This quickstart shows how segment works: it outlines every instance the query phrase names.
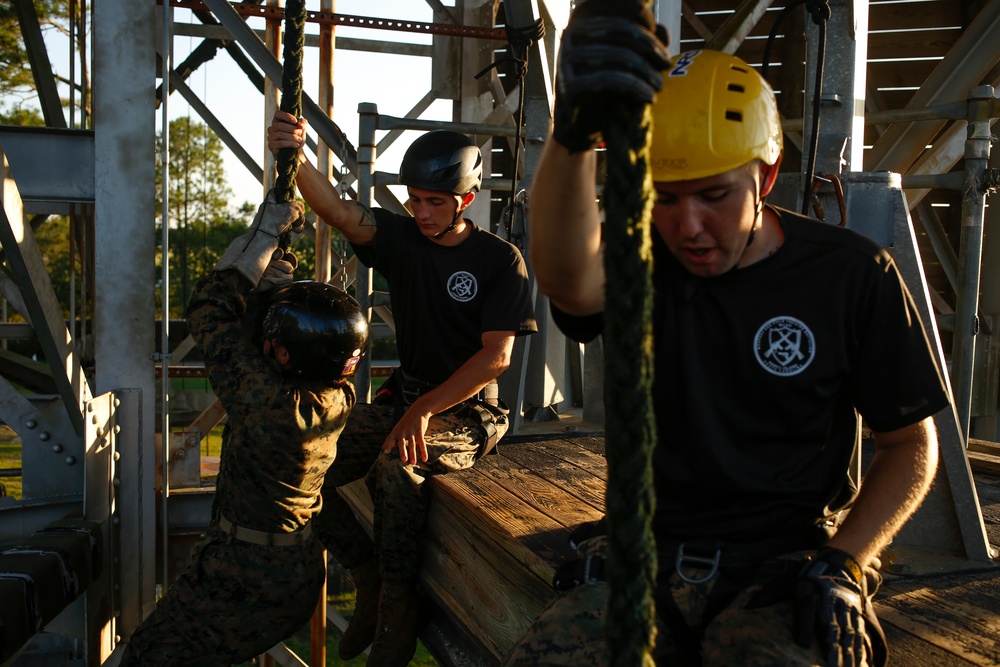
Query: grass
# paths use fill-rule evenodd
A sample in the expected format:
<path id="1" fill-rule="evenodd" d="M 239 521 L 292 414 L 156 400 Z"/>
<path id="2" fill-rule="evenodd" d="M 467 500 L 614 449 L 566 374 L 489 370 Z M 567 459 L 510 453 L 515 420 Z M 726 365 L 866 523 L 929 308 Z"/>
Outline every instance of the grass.
<path id="1" fill-rule="evenodd" d="M 8 425 L 0 425 L 0 469 L 21 468 L 22 464 L 21 453 L 21 439 Z M 18 499 L 22 499 L 22 477 L 0 477 L 0 495 L 5 495 Z"/>

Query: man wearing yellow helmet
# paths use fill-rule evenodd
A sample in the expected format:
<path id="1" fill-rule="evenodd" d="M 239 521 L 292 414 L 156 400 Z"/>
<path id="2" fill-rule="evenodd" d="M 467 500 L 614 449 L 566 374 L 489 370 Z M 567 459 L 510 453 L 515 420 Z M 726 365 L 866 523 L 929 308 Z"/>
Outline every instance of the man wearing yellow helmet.
<path id="1" fill-rule="evenodd" d="M 870 602 L 878 584 L 877 557 L 926 495 L 937 464 L 937 442 L 932 416 L 948 406 L 948 396 L 914 305 L 889 254 L 866 237 L 763 203 L 775 183 L 781 159 L 781 128 L 772 90 L 753 68 L 736 57 L 708 50 L 684 52 L 663 66 L 654 27 L 638 0 L 587 0 L 576 8 L 561 42 L 553 133 L 541 156 L 531 188 L 529 262 L 563 332 L 582 342 L 601 334 L 606 297 L 595 148 L 609 119 L 607 98 L 640 109 L 662 83 L 652 108 L 653 136 L 649 160 L 656 197 L 653 209 L 655 404 L 659 439 L 652 460 L 657 499 L 653 524 L 658 552 L 656 661 L 672 665 L 884 665 L 888 653 Z M 548 609 L 509 658 L 508 664 L 604 664 L 609 660 L 602 642 L 604 587 L 601 530 L 577 534 L 581 560 L 564 565 L 554 583 L 568 592 Z M 875 449 L 860 489 L 849 473 L 860 442 L 860 415 L 873 431 Z M 619 20 L 631 5 L 633 29 L 594 27 L 602 13 Z M 611 49 L 632 56 L 600 57 Z"/>

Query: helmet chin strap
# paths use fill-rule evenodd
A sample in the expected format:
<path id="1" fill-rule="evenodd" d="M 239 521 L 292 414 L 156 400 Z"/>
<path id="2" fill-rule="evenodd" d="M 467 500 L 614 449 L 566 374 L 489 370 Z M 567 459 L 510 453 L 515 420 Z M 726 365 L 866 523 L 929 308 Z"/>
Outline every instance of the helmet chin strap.
<path id="1" fill-rule="evenodd" d="M 758 220 L 762 220 L 762 216 L 764 205 L 763 199 L 760 195 L 760 189 L 755 180 L 755 214 L 752 226 L 742 253 L 739 259 L 729 271 L 737 270 L 747 250 L 754 241 L 758 224 Z"/>
<path id="2" fill-rule="evenodd" d="M 462 212 L 464 209 L 460 200 L 459 206 L 454 217 L 449 226 L 442 231 L 434 235 L 433 238 L 439 240 L 456 228 Z"/>
<path id="3" fill-rule="evenodd" d="M 438 233 L 433 235 L 433 238 L 438 239 L 442 238 L 449 233 L 453 231 L 456 227 L 461 214 L 461 210 L 456 212 L 456 213 L 450 225 L 442 231 Z"/>

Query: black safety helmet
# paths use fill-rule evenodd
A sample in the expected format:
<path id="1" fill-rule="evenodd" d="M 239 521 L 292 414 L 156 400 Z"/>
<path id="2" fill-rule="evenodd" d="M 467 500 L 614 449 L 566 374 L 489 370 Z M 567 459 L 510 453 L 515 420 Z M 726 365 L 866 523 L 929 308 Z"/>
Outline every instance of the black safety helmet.
<path id="1" fill-rule="evenodd" d="M 479 147 L 468 137 L 460 133 L 446 130 L 436 130 L 424 134 L 410 145 L 403 158 L 397 179 L 401 185 L 435 191 L 444 191 L 461 196 L 471 191 L 479 191 L 482 184 L 483 161 Z"/>
<path id="2" fill-rule="evenodd" d="M 343 291 L 327 283 L 307 280 L 295 282 L 276 291 L 270 301 L 263 323 L 262 338 L 274 340 L 287 348 L 290 356 L 289 373 L 305 379 L 333 380 L 353 375 L 358 363 L 367 351 L 369 332 L 366 316 L 358 303 Z"/>

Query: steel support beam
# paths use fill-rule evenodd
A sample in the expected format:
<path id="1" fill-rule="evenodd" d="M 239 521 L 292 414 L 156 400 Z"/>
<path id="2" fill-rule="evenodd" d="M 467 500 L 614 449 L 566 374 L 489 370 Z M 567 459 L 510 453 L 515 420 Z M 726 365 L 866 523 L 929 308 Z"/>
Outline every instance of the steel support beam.
<path id="1" fill-rule="evenodd" d="M 217 18 L 230 32 L 268 79 L 280 88 L 282 77 L 282 65 L 243 20 L 226 0 L 206 0 L 205 3 Z M 346 158 L 349 170 L 356 174 L 358 170 L 357 152 L 340 129 L 319 107 L 307 94 L 303 92 L 302 97 L 303 115 L 326 144 L 338 155 Z M 381 206 L 396 212 L 404 212 L 403 207 L 393 193 L 383 186 L 379 186 L 375 192 L 375 198 Z"/>
<path id="2" fill-rule="evenodd" d="M 1000 42 L 995 38 L 1000 32 L 1000 0 L 990 0 L 984 6 L 947 55 L 938 65 L 908 104 L 906 108 L 918 108 L 963 99 L 971 88 L 980 84 L 988 73 L 1000 60 Z M 890 171 L 906 173 L 946 122 L 942 119 L 910 123 L 894 123 L 878 139 L 865 159 L 865 171 Z"/>
<path id="3" fill-rule="evenodd" d="M 826 174 L 840 177 L 843 173 L 860 171 L 862 167 L 867 56 L 868 14 L 868 0 L 832 0 L 831 17 L 826 23 L 827 35 L 820 106 L 820 135 L 816 143 L 817 148 L 812 174 Z M 816 70 L 818 66 L 816 49 L 808 48 L 805 81 L 803 143 L 800 170 L 801 174 L 809 174 L 813 130 Z M 837 193 L 832 187 L 815 193 L 822 210 L 832 216 L 838 207 Z M 808 45 L 819 44 L 819 27 L 812 21 L 806 21 L 806 41 Z M 802 182 L 796 209 L 806 213 L 802 200 L 813 184 Z"/>
<path id="4" fill-rule="evenodd" d="M 677 55 L 680 51 L 681 22 L 683 11 L 683 4 L 681 0 L 654 0 L 653 5 L 654 15 L 658 23 L 664 26 L 667 30 L 670 42 L 669 46 L 669 50 L 672 55 Z"/>
<path id="5" fill-rule="evenodd" d="M 94 131 L 0 125 L 0 148 L 7 156 L 26 214 L 68 214 L 71 203 L 94 202 Z"/>
<path id="6" fill-rule="evenodd" d="M 735 11 L 706 43 L 706 48 L 718 50 L 728 54 L 734 54 L 771 5 L 774 0 L 744 0 Z"/>
<path id="7" fill-rule="evenodd" d="M 336 41 L 336 48 L 340 50 L 355 51 L 407 56 L 432 57 L 432 46 L 424 44 L 415 44 L 377 40 L 338 37 Z M 201 25 L 175 22 L 173 30 L 175 36 L 187 36 L 208 39 L 232 40 L 234 35 L 223 25 Z M 321 39 L 318 35 L 306 34 L 304 43 L 306 47 L 320 47 Z M 260 30 L 252 30 L 262 40 L 264 32 Z"/>
<path id="8" fill-rule="evenodd" d="M 328 117 L 333 118 L 335 109 L 335 90 L 334 83 L 336 42 L 335 25 L 321 25 L 318 41 L 319 48 L 318 89 L 318 106 Z M 332 249 L 333 227 L 328 224 L 316 224 L 315 229 L 315 254 L 314 279 L 325 282 L 332 276 Z M 331 147 L 320 139 L 316 151 L 316 166 L 319 171 L 332 181 L 334 177 L 334 170 Z M 336 8 L 334 0 L 321 0 L 321 11 L 325 13 L 333 13 Z M 340 183 L 342 189 L 347 183 Z M 338 256 L 338 264 L 343 260 Z M 339 182 L 343 175 L 335 180 Z"/>
<path id="9" fill-rule="evenodd" d="M 955 409 L 949 406 L 933 417 L 938 434 L 941 463 L 929 496 L 893 541 L 895 545 L 947 553 L 978 562 L 991 562 L 994 554 L 989 544 L 974 482 L 965 449 L 965 436 L 960 430 Z M 946 362 L 931 304 L 922 261 L 898 175 L 890 172 L 855 172 L 846 175 L 845 190 L 851 194 L 848 203 L 848 227 L 872 237 L 879 242 L 894 249 L 894 257 L 903 279 L 912 295 L 943 376 L 947 382 Z M 860 226 L 851 223 L 865 220 L 873 226 Z"/>
<path id="10" fill-rule="evenodd" d="M 23 298 L 29 320 L 33 326 L 47 363 L 51 366 L 56 385 L 70 423 L 78 437 L 83 435 L 82 403 L 89 398 L 90 389 L 82 372 L 79 356 L 74 348 L 72 336 L 68 329 L 32 231 L 25 223 L 24 207 L 5 155 L 0 150 L 0 180 L 2 184 L 2 209 L 0 213 L 0 243 L 3 247 L 6 261 Z"/>
<path id="11" fill-rule="evenodd" d="M 967 135 L 967 105 L 964 99 L 961 105 L 963 110 L 961 122 L 952 122 L 935 140 L 933 146 L 926 150 L 908 171 L 908 175 L 946 174 L 964 157 Z M 909 188 L 904 177 L 904 188 L 906 188 L 907 200 L 911 210 L 925 197 L 929 190 L 925 189 Z M 988 84 L 995 89 L 1000 88 L 1000 77 L 994 77 Z M 996 124 L 997 118 L 993 116 L 990 120 L 991 127 Z"/>
<path id="12" fill-rule="evenodd" d="M 376 105 L 362 102 L 359 106 L 359 147 L 356 172 L 358 176 L 358 202 L 366 206 L 372 206 L 375 192 L 374 165 L 377 151 L 375 139 L 378 117 Z M 372 287 L 373 270 L 358 260 L 355 275 L 355 297 L 366 314 L 366 318 L 370 323 L 373 304 Z M 371 354 L 363 356 L 357 367 L 355 385 L 358 390 L 358 401 L 369 402 L 371 398 L 371 369 L 372 363 Z"/>
<path id="13" fill-rule="evenodd" d="M 122 603 L 117 632 L 125 639 L 155 605 L 155 406 L 156 388 L 153 355 L 155 348 L 155 275 L 151 265 L 156 254 L 154 227 L 155 162 L 152 155 L 156 104 L 155 1 L 109 0 L 94 4 L 94 29 L 95 211 L 94 284 L 95 394 L 114 392 L 120 402 L 116 409 L 117 423 L 121 428 L 118 441 L 119 496 L 129 499 L 119 507 L 122 532 L 130 538 L 123 541 L 120 558 Z"/>
<path id="14" fill-rule="evenodd" d="M 955 404 L 962 436 L 967 441 L 970 426 L 976 338 L 980 332 L 979 305 L 984 228 L 985 202 L 987 188 L 985 176 L 989 162 L 991 137 L 989 116 L 995 91 L 991 86 L 979 86 L 970 93 L 968 131 L 965 156 L 965 182 L 962 191 L 962 224 L 959 248 L 959 282 L 957 291 L 955 324 L 952 355 L 952 374 L 955 396 Z"/>
<path id="15" fill-rule="evenodd" d="M 32 0 L 15 0 L 14 4 L 39 99 L 46 125 L 53 128 L 67 128 L 67 123 L 44 41 L 36 9 Z"/>
<path id="16" fill-rule="evenodd" d="M 512 431 L 518 433 L 525 415 L 532 419 L 532 410 L 542 414 L 566 400 L 565 390 L 569 382 L 566 365 L 566 339 L 552 322 L 547 298 L 537 293 L 527 251 L 531 226 L 526 222 L 522 250 L 526 256 L 535 304 L 535 316 L 539 329 L 535 335 L 518 338 L 511 367 L 518 372 L 500 376 L 501 390 L 517 397 L 517 404 L 512 406 Z M 529 67 L 524 81 L 524 162 L 523 187 L 528 189 L 533 178 L 534 169 L 550 129 L 553 99 L 553 71 L 559 37 L 568 20 L 568 7 L 558 9 L 553 2 L 544 2 L 547 16 L 556 23 L 545 25 L 545 40 L 533 43 L 528 54 Z M 543 15 L 538 2 L 534 0 L 506 0 L 505 7 L 508 24 L 519 27 L 528 26 Z"/>

